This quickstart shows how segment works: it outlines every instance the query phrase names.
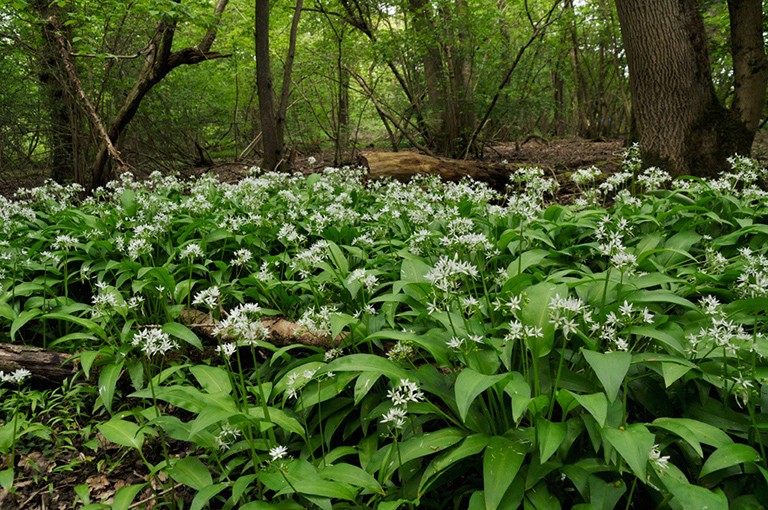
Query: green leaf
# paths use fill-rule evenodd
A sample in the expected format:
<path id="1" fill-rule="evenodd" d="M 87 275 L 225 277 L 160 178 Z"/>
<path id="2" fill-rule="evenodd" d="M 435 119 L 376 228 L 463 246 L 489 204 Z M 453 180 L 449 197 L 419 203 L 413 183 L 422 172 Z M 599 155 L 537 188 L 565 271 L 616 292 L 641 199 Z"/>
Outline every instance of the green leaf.
<path id="1" fill-rule="evenodd" d="M 374 385 L 382 375 L 377 372 L 363 372 L 356 380 L 354 391 L 354 406 L 358 405 L 363 398 L 368 395 Z"/>
<path id="2" fill-rule="evenodd" d="M 107 338 L 106 333 L 102 327 L 94 321 L 87 319 L 67 314 L 55 313 L 50 313 L 40 317 L 43 319 L 55 319 L 68 321 L 78 325 L 88 330 L 103 339 Z"/>
<path id="3" fill-rule="evenodd" d="M 210 500 L 223 490 L 229 488 L 228 484 L 221 483 L 208 486 L 199 491 L 195 496 L 190 506 L 190 510 L 202 510 L 207 505 Z"/>
<path id="4" fill-rule="evenodd" d="M 712 453 L 704 464 L 699 475 L 700 478 L 718 470 L 723 469 L 747 462 L 758 462 L 760 459 L 760 455 L 755 449 L 748 445 L 737 443 L 732 443 L 719 448 Z"/>
<path id="5" fill-rule="evenodd" d="M 21 327 L 22 327 L 31 320 L 38 316 L 42 313 L 40 309 L 34 309 L 30 310 L 26 310 L 21 312 L 15 320 L 13 320 L 10 331 L 11 342 L 14 342 L 15 338 L 15 335 Z"/>
<path id="6" fill-rule="evenodd" d="M 276 495 L 281 495 L 295 493 L 303 495 L 317 496 L 334 499 L 342 499 L 354 502 L 356 494 L 345 484 L 318 478 L 303 478 L 305 479 L 292 480 L 293 487 L 286 487 Z"/>
<path id="7" fill-rule="evenodd" d="M 700 456 L 704 456 L 699 443 L 703 443 L 718 448 L 725 446 L 733 442 L 728 434 L 716 427 L 700 421 L 688 418 L 672 418 L 662 417 L 653 421 L 651 425 L 662 428 L 679 436 L 690 444 L 697 452 Z"/>
<path id="8" fill-rule="evenodd" d="M 565 423 L 559 422 L 551 422 L 538 415 L 535 423 L 539 446 L 540 458 L 540 463 L 545 463 L 555 452 L 565 439 L 567 432 L 567 427 Z"/>
<path id="9" fill-rule="evenodd" d="M 0 472 L 0 486 L 7 491 L 10 491 L 13 485 L 14 479 L 14 468 L 8 468 Z"/>
<path id="10" fill-rule="evenodd" d="M 632 359 L 631 353 L 618 351 L 607 353 L 603 353 L 582 349 L 582 354 L 594 371 L 598 377 L 606 391 L 606 395 L 610 403 L 615 400 L 621 385 L 629 369 Z"/>
<path id="11" fill-rule="evenodd" d="M 727 497 L 721 491 L 713 492 L 703 487 L 679 481 L 674 476 L 669 476 L 660 478 L 672 494 L 677 502 L 682 506 L 683 510 L 728 510 L 729 507 Z"/>
<path id="12" fill-rule="evenodd" d="M 519 470 L 527 454 L 528 449 L 525 445 L 502 436 L 494 436 L 490 438 L 483 457 L 483 480 L 486 510 L 496 510 Z"/>
<path id="13" fill-rule="evenodd" d="M 125 486 L 124 486 L 117 490 L 114 497 L 112 505 L 112 510 L 127 510 L 131 505 L 138 494 L 142 489 L 148 485 L 147 483 Z"/>
<path id="14" fill-rule="evenodd" d="M 528 342 L 528 347 L 535 359 L 546 355 L 551 351 L 554 340 L 554 326 L 550 323 L 548 306 L 553 297 L 558 296 L 567 297 L 569 293 L 567 285 L 563 284 L 556 285 L 549 282 L 543 282 L 526 288 L 525 292 L 528 298 L 528 302 L 521 312 L 521 322 L 527 325 L 542 328 L 543 338 L 531 338 Z"/>
<path id="15" fill-rule="evenodd" d="M 113 419 L 96 426 L 108 441 L 122 446 L 131 447 L 139 449 L 143 447 L 145 435 L 135 423 L 120 419 Z"/>
<path id="16" fill-rule="evenodd" d="M 111 413 L 112 404 L 117 382 L 122 372 L 124 362 L 120 361 L 119 363 L 107 365 L 107 366 L 103 368 L 99 376 L 99 384 L 98 391 L 102 402 L 107 411 Z"/>
<path id="17" fill-rule="evenodd" d="M 189 432 L 189 437 L 192 437 L 212 425 L 229 419 L 240 414 L 217 407 L 212 406 L 208 406 L 203 408 L 192 423 Z"/>
<path id="18" fill-rule="evenodd" d="M 319 471 L 319 475 L 323 478 L 348 484 L 354 487 L 362 488 L 376 494 L 385 495 L 383 488 L 381 486 L 371 474 L 356 466 L 344 463 L 345 464 L 329 465 Z"/>
<path id="19" fill-rule="evenodd" d="M 129 188 L 125 188 L 122 193 L 120 198 L 121 206 L 124 212 L 126 217 L 132 217 L 136 212 L 138 205 L 137 206 L 136 194 L 133 190 Z"/>
<path id="20" fill-rule="evenodd" d="M 196 365 L 190 368 L 190 371 L 206 393 L 223 393 L 228 394 L 232 392 L 232 386 L 229 377 L 228 372 L 222 368 L 205 365 Z"/>
<path id="21" fill-rule="evenodd" d="M 171 477 L 177 481 L 193 488 L 198 491 L 201 491 L 213 483 L 211 474 L 206 467 L 198 457 L 192 455 L 188 455 L 175 463 L 168 473 Z"/>
<path id="22" fill-rule="evenodd" d="M 180 339 L 201 350 L 203 349 L 202 343 L 197 335 L 191 330 L 184 325 L 176 322 L 167 322 L 162 327 L 162 331 L 167 334 Z"/>
<path id="23" fill-rule="evenodd" d="M 594 393 L 596 394 L 584 395 L 573 394 L 573 395 L 577 402 L 592 415 L 600 426 L 604 427 L 607 416 L 608 408 L 608 404 L 607 399 L 604 393 Z"/>
<path id="24" fill-rule="evenodd" d="M 368 372 L 376 372 L 386 376 L 393 380 L 401 380 L 409 378 L 409 373 L 405 370 L 393 362 L 380 356 L 369 354 L 353 354 L 338 358 L 326 365 L 318 371 L 318 375 L 329 372 L 355 371 Z"/>
<path id="25" fill-rule="evenodd" d="M 458 445 L 442 453 L 433 459 L 424 471 L 419 488 L 419 497 L 423 496 L 425 489 L 427 489 L 435 479 L 435 475 L 439 475 L 454 464 L 467 457 L 478 454 L 485 449 L 489 442 L 489 436 L 482 434 L 474 434 L 467 437 Z"/>
<path id="26" fill-rule="evenodd" d="M 510 374 L 488 375 L 481 374 L 469 368 L 465 368 L 458 375 L 455 386 L 455 394 L 458 410 L 462 421 L 465 421 L 470 407 L 474 400 L 483 392 L 492 386 L 500 382 L 511 378 Z"/>
<path id="27" fill-rule="evenodd" d="M 518 269 L 524 271 L 529 267 L 537 265 L 549 255 L 550 251 L 539 249 L 534 249 L 525 252 L 519 257 L 510 263 L 506 271 L 507 275 L 511 278 L 518 274 Z M 506 246 L 499 248 L 503 251 Z M 520 259 L 522 257 L 522 265 Z"/>
<path id="28" fill-rule="evenodd" d="M 627 427 L 625 431 L 613 428 L 602 428 L 601 433 L 606 440 L 616 449 L 632 470 L 636 476 L 642 480 L 646 480 L 646 470 L 650 453 L 655 441 L 654 435 L 643 425 L 639 424 L 634 424 Z"/>

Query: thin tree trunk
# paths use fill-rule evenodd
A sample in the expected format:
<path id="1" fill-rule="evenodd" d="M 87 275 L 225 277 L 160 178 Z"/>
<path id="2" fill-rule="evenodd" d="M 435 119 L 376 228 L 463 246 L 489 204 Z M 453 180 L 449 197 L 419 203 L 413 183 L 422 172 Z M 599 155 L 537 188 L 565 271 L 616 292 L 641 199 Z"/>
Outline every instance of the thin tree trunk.
<path id="1" fill-rule="evenodd" d="M 274 106 L 274 94 L 271 69 L 269 42 L 269 0 L 255 0 L 255 50 L 257 73 L 257 86 L 259 105 L 259 114 L 262 128 L 264 153 L 261 168 L 267 171 L 274 171 L 283 159 L 283 147 L 278 132 L 276 113 Z"/>

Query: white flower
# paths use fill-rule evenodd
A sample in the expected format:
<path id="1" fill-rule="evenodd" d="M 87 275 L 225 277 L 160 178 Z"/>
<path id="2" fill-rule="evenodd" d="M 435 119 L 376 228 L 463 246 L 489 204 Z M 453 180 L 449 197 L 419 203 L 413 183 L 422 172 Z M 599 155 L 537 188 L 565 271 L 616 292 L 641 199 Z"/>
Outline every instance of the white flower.
<path id="1" fill-rule="evenodd" d="M 27 378 L 31 377 L 31 372 L 24 368 L 20 368 L 11 373 L 7 374 L 0 370 L 0 382 L 4 383 L 7 382 L 18 384 L 22 383 Z"/>
<path id="2" fill-rule="evenodd" d="M 253 254 L 250 250 L 243 248 L 235 252 L 235 258 L 232 259 L 231 264 L 235 266 L 240 266 L 244 265 L 253 258 Z"/>
<path id="3" fill-rule="evenodd" d="M 180 258 L 184 259 L 185 258 L 190 258 L 201 257 L 203 256 L 203 252 L 199 245 L 195 243 L 190 243 L 184 247 L 180 253 Z"/>
<path id="4" fill-rule="evenodd" d="M 331 348 L 326 351 L 324 356 L 324 360 L 325 362 L 329 362 L 343 355 L 343 353 L 342 349 L 338 348 Z"/>
<path id="5" fill-rule="evenodd" d="M 660 469 L 665 470 L 668 466 L 670 456 L 661 456 L 661 453 L 659 449 L 659 444 L 654 444 L 648 456 L 650 461 L 654 464 Z"/>
<path id="6" fill-rule="evenodd" d="M 271 461 L 275 461 L 283 458 L 287 455 L 288 449 L 286 446 L 277 446 L 270 449 L 269 453 L 271 457 Z"/>
<path id="7" fill-rule="evenodd" d="M 384 424 L 388 423 L 392 423 L 393 428 L 397 429 L 401 429 L 404 427 L 405 423 L 406 412 L 405 409 L 397 407 L 393 407 L 385 414 L 384 414 L 380 423 Z"/>
<path id="8" fill-rule="evenodd" d="M 230 358 L 237 350 L 237 343 L 228 343 L 224 344 L 218 345 L 215 351 L 221 355 L 226 358 Z"/>
<path id="9" fill-rule="evenodd" d="M 53 248 L 57 250 L 63 249 L 68 250 L 73 247 L 78 243 L 78 239 L 74 237 L 67 235 L 58 235 L 53 244 Z"/>
<path id="10" fill-rule="evenodd" d="M 316 162 L 317 161 L 315 157 L 310 156 L 307 160 L 308 165 L 314 165 Z"/>
<path id="11" fill-rule="evenodd" d="M 218 305 L 218 301 L 220 296 L 220 292 L 218 286 L 212 286 L 210 288 L 200 292 L 194 297 L 193 304 L 199 305 L 203 305 L 210 309 L 214 309 Z"/>
<path id="12" fill-rule="evenodd" d="M 409 402 L 416 402 L 424 400 L 424 395 L 419 389 L 417 384 L 407 379 L 401 381 L 401 385 L 397 388 L 388 391 L 387 397 L 390 398 L 395 406 L 401 406 L 405 409 Z"/>
<path id="13" fill-rule="evenodd" d="M 146 328 L 137 332 L 134 336 L 132 341 L 132 345 L 141 347 L 142 351 L 149 357 L 158 354 L 163 355 L 173 349 L 178 349 L 180 345 L 174 340 L 170 339 L 170 336 L 157 328 Z"/>
<path id="14" fill-rule="evenodd" d="M 227 423 L 222 426 L 220 434 L 215 438 L 218 447 L 222 450 L 226 450 L 229 448 L 236 438 L 240 436 L 240 431 L 232 427 Z"/>

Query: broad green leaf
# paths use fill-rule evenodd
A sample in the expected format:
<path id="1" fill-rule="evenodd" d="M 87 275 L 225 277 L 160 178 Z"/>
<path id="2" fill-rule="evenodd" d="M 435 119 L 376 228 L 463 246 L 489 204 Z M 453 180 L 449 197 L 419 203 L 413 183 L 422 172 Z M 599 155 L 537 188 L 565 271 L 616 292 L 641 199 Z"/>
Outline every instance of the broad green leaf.
<path id="1" fill-rule="evenodd" d="M 136 212 L 138 206 L 137 204 L 136 195 L 135 191 L 129 188 L 125 188 L 122 192 L 120 198 L 121 206 L 126 217 L 132 217 Z"/>
<path id="2" fill-rule="evenodd" d="M 689 309 L 696 310 L 697 306 L 689 300 L 682 297 L 670 291 L 662 290 L 641 290 L 630 293 L 626 298 L 628 302 L 633 304 L 644 303 L 668 303 L 682 306 Z"/>
<path id="3" fill-rule="evenodd" d="M 540 249 L 534 249 L 525 252 L 519 257 L 511 262 L 508 266 L 506 271 L 507 275 L 511 278 L 517 275 L 519 270 L 524 271 L 529 267 L 534 266 L 538 264 L 547 257 L 550 253 L 549 251 Z M 499 248 L 502 250 L 507 246 Z"/>
<path id="4" fill-rule="evenodd" d="M 347 260 L 342 251 L 337 244 L 332 241 L 328 241 L 331 259 L 335 266 L 338 268 L 342 278 L 346 278 L 346 276 L 349 271 L 349 265 Z"/>
<path id="5" fill-rule="evenodd" d="M 43 312 L 39 309 L 33 309 L 31 310 L 26 310 L 21 312 L 11 324 L 10 334 L 11 342 L 14 342 L 16 333 L 21 328 L 31 320 L 40 315 Z"/>
<path id="6" fill-rule="evenodd" d="M 331 338 L 337 338 L 342 331 L 350 324 L 351 324 L 360 320 L 348 314 L 340 313 L 336 313 L 331 315 L 330 319 L 331 329 Z"/>
<path id="7" fill-rule="evenodd" d="M 674 501 L 676 501 L 682 506 L 683 510 L 728 510 L 729 507 L 727 497 L 721 491 L 713 492 L 703 487 L 679 481 L 673 476 L 661 477 L 661 479 L 674 497 Z"/>
<path id="8" fill-rule="evenodd" d="M 102 327 L 92 320 L 79 317 L 67 314 L 54 313 L 50 313 L 40 317 L 43 319 L 55 319 L 68 321 L 78 325 L 97 335 L 98 336 L 103 339 L 107 338 L 106 333 Z"/>
<path id="9" fill-rule="evenodd" d="M 458 410 L 462 421 L 466 420 L 467 413 L 474 400 L 482 393 L 492 386 L 512 377 L 508 374 L 490 375 L 481 374 L 469 368 L 465 368 L 458 375 L 455 386 L 455 394 Z"/>
<path id="10" fill-rule="evenodd" d="M 642 480 L 646 480 L 646 469 L 648 464 L 649 454 L 653 448 L 655 439 L 653 434 L 642 424 L 631 424 L 624 430 L 607 427 L 601 430 L 603 437 L 616 449 L 632 470 L 636 476 Z"/>
<path id="11" fill-rule="evenodd" d="M 331 465 L 327 466 L 319 471 L 320 478 L 332 480 L 348 484 L 354 487 L 358 487 L 369 491 L 376 494 L 385 495 L 384 490 L 375 478 L 369 473 L 357 466 L 344 463 L 343 464 Z"/>
<path id="12" fill-rule="evenodd" d="M 212 498 L 230 486 L 228 484 L 221 483 L 213 485 L 209 485 L 198 492 L 195 496 L 190 506 L 190 510 L 203 510 Z"/>
<path id="13" fill-rule="evenodd" d="M 605 389 L 607 398 L 611 403 L 615 400 L 622 383 L 628 371 L 632 360 L 632 354 L 620 351 L 607 353 L 601 353 L 582 349 L 582 354 L 594 371 Z"/>
<path id="14" fill-rule="evenodd" d="M 594 393 L 596 394 L 582 395 L 574 394 L 574 397 L 578 403 L 592 415 L 600 426 L 604 427 L 607 416 L 608 408 L 608 404 L 607 399 L 604 393 Z"/>
<path id="15" fill-rule="evenodd" d="M 188 455 L 176 462 L 168 472 L 169 475 L 177 481 L 193 488 L 198 491 L 202 491 L 206 487 L 211 486 L 213 482 L 211 474 L 201 460 L 197 457 L 193 455 Z"/>
<path id="16" fill-rule="evenodd" d="M 714 447 L 719 448 L 732 443 L 732 439 L 724 432 L 718 428 L 700 421 L 688 418 L 671 418 L 663 417 L 657 419 L 652 422 L 653 426 L 660 427 L 679 436 L 690 444 L 702 456 L 704 456 L 699 443 L 703 443 Z"/>
<path id="17" fill-rule="evenodd" d="M 0 486 L 7 491 L 10 491 L 13 485 L 14 480 L 15 476 L 13 467 L 0 471 Z"/>
<path id="18" fill-rule="evenodd" d="M 409 373 L 398 365 L 386 358 L 370 354 L 353 354 L 337 358 L 319 370 L 318 375 L 323 373 L 349 371 L 376 372 L 386 376 L 393 380 L 403 380 L 409 378 Z"/>
<path id="19" fill-rule="evenodd" d="M 124 486 L 117 490 L 114 497 L 112 505 L 112 510 L 127 510 L 131 505 L 138 494 L 148 483 L 146 483 Z"/>
<path id="20" fill-rule="evenodd" d="M 268 407 L 267 410 L 269 414 L 269 422 L 273 423 L 287 432 L 303 436 L 305 435 L 305 430 L 299 421 L 295 418 L 289 415 L 282 409 L 274 407 Z M 263 421 L 267 420 L 264 414 L 264 408 L 260 406 L 253 406 L 248 408 L 248 414 L 259 421 Z"/>
<path id="21" fill-rule="evenodd" d="M 732 443 L 721 447 L 714 451 L 708 458 L 702 467 L 699 477 L 703 477 L 713 472 L 747 462 L 757 462 L 761 459 L 759 453 L 751 446 L 739 443 Z"/>
<path id="22" fill-rule="evenodd" d="M 276 495 L 281 495 L 295 493 L 307 496 L 317 496 L 334 499 L 342 499 L 354 502 L 356 494 L 346 484 L 318 478 L 306 478 L 292 480 L 292 487 L 286 487 Z"/>
<path id="23" fill-rule="evenodd" d="M 368 462 L 365 468 L 370 474 L 382 469 L 390 474 L 394 470 L 389 468 L 398 468 L 401 459 L 403 465 L 415 459 L 438 453 L 462 440 L 467 434 L 462 430 L 455 428 L 443 428 L 437 431 L 424 434 L 407 440 L 399 444 L 399 455 L 395 454 L 391 442 L 377 451 Z M 386 466 L 382 465 L 388 457 L 391 464 Z"/>
<path id="24" fill-rule="evenodd" d="M 555 284 L 548 282 L 544 282 L 528 287 L 525 291 L 529 301 L 521 311 L 521 321 L 527 325 L 542 328 L 543 338 L 532 337 L 528 342 L 528 348 L 535 358 L 545 356 L 551 351 L 554 340 L 554 328 L 549 318 L 549 305 L 553 297 L 558 296 L 567 297 L 569 294 L 567 284 Z"/>
<path id="25" fill-rule="evenodd" d="M 190 368 L 190 371 L 206 393 L 223 393 L 228 394 L 232 392 L 232 385 L 227 371 L 219 367 L 204 365 L 196 365 Z"/>
<path id="26" fill-rule="evenodd" d="M 486 510 L 496 510 L 521 467 L 529 448 L 522 443 L 502 436 L 492 436 L 489 441 L 483 456 L 483 481 Z"/>
<path id="27" fill-rule="evenodd" d="M 588 479 L 589 492 L 589 496 L 591 504 L 595 510 L 613 510 L 616 504 L 627 489 L 626 484 L 619 480 L 618 485 L 613 482 L 609 483 L 594 475 L 590 475 Z"/>
<path id="28" fill-rule="evenodd" d="M 210 426 L 232 418 L 239 414 L 217 407 L 208 406 L 202 409 L 193 422 L 189 430 L 189 437 L 192 437 L 201 431 L 204 430 Z"/>
<path id="29" fill-rule="evenodd" d="M 545 463 L 555 452 L 564 440 L 567 434 L 567 427 L 565 423 L 559 422 L 550 422 L 541 416 L 537 416 L 535 423 L 540 455 L 540 463 Z"/>
<path id="30" fill-rule="evenodd" d="M 202 343 L 197 335 L 191 330 L 184 325 L 176 322 L 167 322 L 162 327 L 162 331 L 167 334 L 180 339 L 201 350 L 203 349 Z"/>
<path id="31" fill-rule="evenodd" d="M 363 398 L 368 394 L 381 376 L 381 373 L 377 372 L 363 372 L 356 380 L 354 391 L 354 405 L 358 405 Z"/>
<path id="32" fill-rule="evenodd" d="M 117 382 L 122 372 L 124 361 L 119 362 L 114 364 L 110 364 L 103 368 L 99 376 L 99 384 L 98 391 L 102 402 L 107 411 L 111 413 L 112 404 Z"/>
<path id="33" fill-rule="evenodd" d="M 433 459 L 424 471 L 419 488 L 419 497 L 421 497 L 434 480 L 430 478 L 443 472 L 454 464 L 466 458 L 479 453 L 485 449 L 488 444 L 490 437 L 484 434 L 474 434 L 465 438 L 461 443 L 442 453 Z"/>
<path id="34" fill-rule="evenodd" d="M 108 441 L 122 446 L 131 447 L 139 449 L 143 447 L 145 435 L 135 423 L 120 419 L 113 418 L 113 419 L 96 426 Z"/>

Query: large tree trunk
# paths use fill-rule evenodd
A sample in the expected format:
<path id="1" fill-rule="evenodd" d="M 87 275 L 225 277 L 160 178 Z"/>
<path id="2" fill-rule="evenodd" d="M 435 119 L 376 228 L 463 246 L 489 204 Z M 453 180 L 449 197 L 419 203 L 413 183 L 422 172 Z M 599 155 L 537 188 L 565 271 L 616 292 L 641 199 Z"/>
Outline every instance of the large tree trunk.
<path id="1" fill-rule="evenodd" d="M 714 176 L 727 167 L 726 158 L 736 153 L 747 155 L 750 151 L 753 134 L 737 116 L 722 106 L 716 98 L 712 80 L 703 21 L 695 0 L 615 0 L 630 72 L 630 83 L 637 134 L 645 164 L 663 167 L 675 176 L 685 175 Z"/>
<path id="2" fill-rule="evenodd" d="M 734 96 L 732 108 L 753 135 L 757 131 L 765 103 L 766 87 L 768 83 L 768 61 L 766 57 L 763 34 L 762 4 L 761 0 L 728 0 L 730 18 L 732 58 L 734 70 Z"/>

